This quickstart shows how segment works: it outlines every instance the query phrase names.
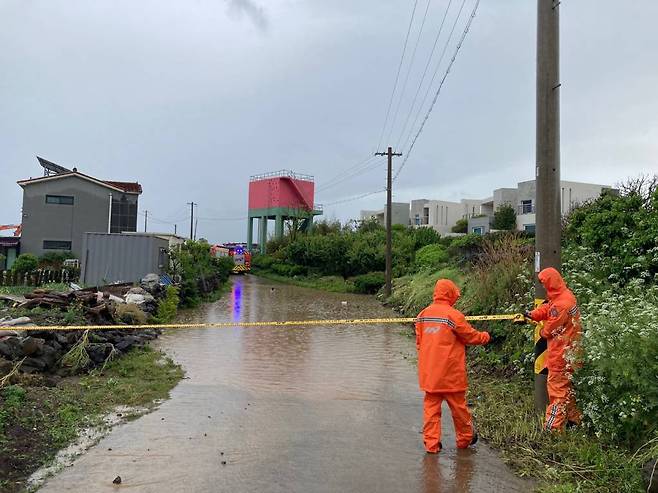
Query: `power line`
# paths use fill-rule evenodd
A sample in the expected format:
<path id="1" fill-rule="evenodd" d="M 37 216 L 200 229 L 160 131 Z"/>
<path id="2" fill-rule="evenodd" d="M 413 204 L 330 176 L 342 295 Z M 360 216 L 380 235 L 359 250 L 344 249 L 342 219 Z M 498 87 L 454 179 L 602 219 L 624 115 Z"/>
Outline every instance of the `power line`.
<path id="1" fill-rule="evenodd" d="M 320 187 L 316 190 L 319 192 L 326 190 L 342 183 L 350 179 L 367 172 L 380 166 L 382 164 L 376 158 L 376 156 L 372 156 L 369 160 L 364 163 L 361 167 L 357 168 L 350 172 L 343 175 L 332 183 Z M 376 162 L 372 162 L 374 159 Z"/>
<path id="2" fill-rule="evenodd" d="M 388 134 L 385 141 L 390 142 L 390 137 L 393 132 L 404 96 L 409 78 L 412 69 L 419 44 L 428 13 L 432 0 L 428 0 L 422 21 L 419 29 L 416 41 L 410 60 L 409 64 L 399 97 Z"/>
<path id="3" fill-rule="evenodd" d="M 377 151 L 380 147 L 387 125 L 394 97 L 397 87 L 402 66 L 413 21 L 418 2 L 418 0 L 415 0 L 408 28 L 403 46 L 402 54 L 400 60 L 394 84 L 387 110 L 384 123 L 377 146 Z"/>
<path id="4" fill-rule="evenodd" d="M 399 148 L 400 141 L 404 135 L 410 118 L 412 114 L 420 92 L 435 52 L 438 42 L 443 31 L 443 28 L 453 0 L 449 0 L 432 47 L 432 48 L 416 91 L 408 114 L 403 125 L 402 130 L 395 146 Z"/>
<path id="5" fill-rule="evenodd" d="M 413 133 L 413 131 L 420 116 L 423 108 L 431 91 L 432 87 L 448 48 L 466 3 L 466 0 L 463 0 L 461 4 L 460 8 L 454 21 L 450 32 L 438 61 L 432 75 L 432 77 L 428 85 L 421 103 L 415 116 L 408 135 L 403 146 L 405 150 Z"/>
<path id="6" fill-rule="evenodd" d="M 387 190 L 383 188 L 377 190 L 350 197 L 332 202 L 324 203 L 323 206 L 327 206 L 345 203 L 353 201 L 358 200 L 365 197 L 381 193 Z"/>
<path id="7" fill-rule="evenodd" d="M 474 7 L 459 41 L 453 56 L 440 83 L 430 106 L 416 134 L 413 139 L 401 166 L 397 171 L 394 177 L 394 181 L 398 177 L 409 158 L 410 154 L 413 149 L 418 138 L 422 132 L 427 121 L 434 107 L 446 79 L 454 63 L 464 41 L 469 31 L 473 21 L 476 15 L 480 0 L 476 0 Z"/>

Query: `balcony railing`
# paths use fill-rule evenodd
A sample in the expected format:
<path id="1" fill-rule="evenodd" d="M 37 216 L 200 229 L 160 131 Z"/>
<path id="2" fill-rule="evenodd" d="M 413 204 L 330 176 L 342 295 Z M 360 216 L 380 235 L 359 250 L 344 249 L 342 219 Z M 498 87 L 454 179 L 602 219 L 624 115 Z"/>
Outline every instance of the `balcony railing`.
<path id="1" fill-rule="evenodd" d="M 533 204 L 522 204 L 517 206 L 517 213 L 518 215 L 529 214 L 534 214 L 535 212 L 535 205 Z"/>

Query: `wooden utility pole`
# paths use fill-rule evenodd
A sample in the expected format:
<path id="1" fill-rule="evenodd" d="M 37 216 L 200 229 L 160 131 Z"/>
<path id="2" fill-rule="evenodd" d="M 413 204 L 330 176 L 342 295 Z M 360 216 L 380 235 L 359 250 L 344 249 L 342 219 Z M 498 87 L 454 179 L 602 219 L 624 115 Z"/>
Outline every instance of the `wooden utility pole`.
<path id="1" fill-rule="evenodd" d="M 536 199 L 535 276 L 541 270 L 548 267 L 561 268 L 561 227 L 560 182 L 559 67 L 559 0 L 538 0 L 537 47 L 536 140 Z M 545 365 L 546 351 L 546 340 L 541 337 L 537 329 L 535 336 L 535 404 L 538 410 L 544 411 L 547 403 L 546 383 L 547 379 L 547 370 Z M 547 293 L 539 280 L 535 277 L 535 304 L 543 303 Z"/>
<path id="2" fill-rule="evenodd" d="M 187 205 L 190 205 L 190 237 L 189 235 L 190 240 L 194 240 L 194 206 L 199 204 L 197 204 L 193 202 L 189 202 L 191 203 L 187 203 Z"/>
<path id="3" fill-rule="evenodd" d="M 148 231 L 147 230 L 148 211 L 148 210 L 145 211 L 144 222 L 144 232 Z"/>
<path id="4" fill-rule="evenodd" d="M 387 199 L 385 219 L 386 225 L 386 261 L 385 282 L 384 293 L 387 297 L 391 295 L 392 271 L 392 162 L 393 156 L 401 156 L 401 153 L 394 153 L 391 146 L 389 146 L 386 153 L 380 152 L 375 153 L 376 156 L 382 156 L 386 155 L 388 157 L 387 174 L 387 185 L 386 189 L 387 193 Z"/>

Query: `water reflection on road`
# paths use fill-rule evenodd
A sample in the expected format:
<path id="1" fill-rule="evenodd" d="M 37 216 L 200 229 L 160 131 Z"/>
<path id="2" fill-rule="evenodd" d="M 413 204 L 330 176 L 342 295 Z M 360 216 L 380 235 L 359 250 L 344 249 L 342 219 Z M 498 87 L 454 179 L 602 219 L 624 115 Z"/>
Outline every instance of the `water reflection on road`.
<path id="1" fill-rule="evenodd" d="M 351 492 L 463 492 L 528 491 L 527 485 L 514 477 L 486 446 L 464 451 L 455 450 L 452 426 L 444 422 L 444 451 L 436 457 L 424 454 L 421 441 L 422 396 L 417 387 L 415 368 L 404 356 L 414 355 L 413 341 L 400 335 L 401 326 L 348 326 L 270 327 L 175 331 L 165 334 L 158 344 L 184 366 L 188 376 L 157 411 L 118 428 L 71 467 L 48 482 L 43 491 L 113 491 L 112 479 L 120 474 L 123 488 L 146 492 Z M 229 296 L 184 316 L 195 321 L 279 320 L 391 316 L 390 312 L 371 298 L 320 292 L 272 283 L 253 277 L 237 277 Z"/>

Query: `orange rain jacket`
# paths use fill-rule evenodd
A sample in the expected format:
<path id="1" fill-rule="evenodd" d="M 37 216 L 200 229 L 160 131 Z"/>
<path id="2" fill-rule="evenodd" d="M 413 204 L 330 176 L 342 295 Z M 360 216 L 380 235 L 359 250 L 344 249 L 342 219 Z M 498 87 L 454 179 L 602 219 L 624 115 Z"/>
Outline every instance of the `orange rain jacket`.
<path id="1" fill-rule="evenodd" d="M 487 344 L 490 340 L 490 334 L 477 331 L 467 322 L 464 315 L 453 307 L 460 296 L 459 288 L 450 280 L 440 279 L 435 285 L 433 303 L 420 312 L 416 320 L 416 344 L 418 352 L 419 385 L 422 391 L 435 393 L 462 392 L 467 390 L 468 384 L 466 373 L 465 345 Z"/>
<path id="2" fill-rule="evenodd" d="M 549 371 L 564 371 L 567 367 L 564 357 L 565 351 L 579 338 L 581 333 L 580 314 L 576 298 L 568 288 L 559 272 L 553 268 L 546 268 L 539 273 L 538 278 L 546 290 L 549 302 L 542 305 L 530 313 L 531 318 L 536 321 L 545 321 L 540 335 L 547 340 L 548 351 L 547 366 Z"/>

